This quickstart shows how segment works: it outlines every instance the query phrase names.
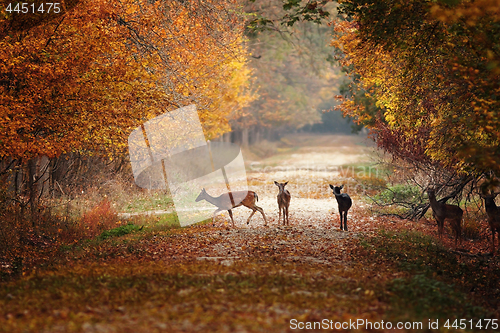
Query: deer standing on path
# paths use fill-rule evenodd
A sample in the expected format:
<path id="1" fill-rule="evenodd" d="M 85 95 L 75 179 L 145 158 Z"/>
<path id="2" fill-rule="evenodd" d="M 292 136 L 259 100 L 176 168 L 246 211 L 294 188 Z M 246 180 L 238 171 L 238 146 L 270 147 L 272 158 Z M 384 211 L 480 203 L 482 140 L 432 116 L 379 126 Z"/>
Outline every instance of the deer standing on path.
<path id="1" fill-rule="evenodd" d="M 500 247 L 500 207 L 497 207 L 495 203 L 495 198 L 497 194 L 492 193 L 490 194 L 480 195 L 484 200 L 485 209 L 488 217 L 488 221 L 492 234 L 492 248 L 491 253 L 494 254 L 495 250 L 495 235 L 497 232 Z"/>
<path id="2" fill-rule="evenodd" d="M 427 191 L 430 203 L 434 216 L 437 221 L 438 225 L 438 229 L 440 240 L 442 237 L 445 219 L 448 219 L 455 233 L 455 247 L 457 247 L 457 241 L 460 240 L 461 242 L 461 223 L 463 214 L 463 210 L 459 207 L 455 205 L 450 205 L 436 201 L 435 190 L 428 187 Z"/>
<path id="3" fill-rule="evenodd" d="M 277 200 L 279 209 L 279 213 L 278 226 L 280 223 L 281 217 L 281 213 L 283 210 L 283 224 L 289 225 L 289 218 L 288 213 L 291 196 L 288 190 L 285 189 L 285 186 L 289 183 L 287 182 L 283 183 L 279 183 L 275 181 L 274 180 L 275 185 L 279 187 L 279 192 L 277 196 Z"/>
<path id="4" fill-rule="evenodd" d="M 344 185 L 340 186 L 334 186 L 330 184 L 330 188 L 332 189 L 338 204 L 338 206 L 340 217 L 340 230 L 348 231 L 347 224 L 347 215 L 348 211 L 352 205 L 352 201 L 349 195 L 345 193 L 340 194 L 340 190 L 343 189 Z M 342 224 L 344 221 L 344 225 Z"/>
<path id="5" fill-rule="evenodd" d="M 236 191 L 225 193 L 217 197 L 213 197 L 208 194 L 204 188 L 195 200 L 197 202 L 204 200 L 218 207 L 213 214 L 213 226 L 215 223 L 215 217 L 218 212 L 225 210 L 229 211 L 229 214 L 234 228 L 235 225 L 231 209 L 244 205 L 243 206 L 250 208 L 253 211 L 247 221 L 248 225 L 250 220 L 257 210 L 260 212 L 264 219 L 266 227 L 267 225 L 267 221 L 263 209 L 255 205 L 258 200 L 258 197 L 256 193 L 252 191 Z"/>

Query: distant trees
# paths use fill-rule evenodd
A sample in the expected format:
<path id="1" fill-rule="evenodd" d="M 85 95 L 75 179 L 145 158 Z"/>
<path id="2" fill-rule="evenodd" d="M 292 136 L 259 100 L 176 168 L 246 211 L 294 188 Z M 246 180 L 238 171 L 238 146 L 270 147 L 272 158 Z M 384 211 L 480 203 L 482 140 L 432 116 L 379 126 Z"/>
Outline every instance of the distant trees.
<path id="1" fill-rule="evenodd" d="M 320 22 L 328 17 L 326 9 L 319 1 L 314 6 L 304 7 L 305 3 L 294 1 L 258 1 L 251 1 L 245 8 L 249 17 L 247 34 L 249 50 L 252 54 L 249 65 L 253 70 L 255 79 L 254 86 L 260 97 L 251 103 L 233 120 L 233 130 L 251 133 L 254 139 L 280 131 L 300 129 L 321 122 L 322 110 L 331 110 L 334 105 L 334 96 L 339 87 L 343 77 L 339 69 L 330 62 L 331 49 L 328 45 L 331 31 L 330 27 L 306 21 Z M 309 15 L 309 20 L 304 20 L 305 15 Z"/>

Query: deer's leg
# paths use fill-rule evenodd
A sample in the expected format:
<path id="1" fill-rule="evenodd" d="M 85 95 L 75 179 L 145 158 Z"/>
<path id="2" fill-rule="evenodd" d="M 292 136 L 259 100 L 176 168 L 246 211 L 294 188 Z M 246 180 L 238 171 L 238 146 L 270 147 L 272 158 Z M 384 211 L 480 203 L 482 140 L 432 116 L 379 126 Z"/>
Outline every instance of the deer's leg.
<path id="1" fill-rule="evenodd" d="M 286 205 L 284 209 L 286 209 L 286 224 L 288 227 L 289 223 L 289 210 L 287 206 Z"/>
<path id="2" fill-rule="evenodd" d="M 254 206 L 256 210 L 260 212 L 261 213 L 263 217 L 265 222 L 265 226 L 267 226 L 267 220 L 265 215 L 263 209 L 257 206 Z M 252 213 L 255 213 L 255 209 L 254 212 Z"/>
<path id="3" fill-rule="evenodd" d="M 247 221 L 247 225 L 248 225 L 251 218 L 254 214 L 255 214 L 256 210 L 253 210 L 251 214 L 248 218 Z"/>
<path id="4" fill-rule="evenodd" d="M 344 231 L 348 231 L 347 224 L 347 215 L 348 211 L 345 211 L 344 214 Z"/>
<path id="5" fill-rule="evenodd" d="M 233 227 L 235 227 L 235 225 L 232 212 L 231 210 L 228 210 L 232 223 Z"/>
<path id="6" fill-rule="evenodd" d="M 220 209 L 218 209 L 214 211 L 212 221 L 213 222 L 212 225 L 215 226 L 215 217 L 218 212 L 223 211 Z"/>
<path id="7" fill-rule="evenodd" d="M 438 230 L 439 238 L 442 239 L 443 229 L 444 225 L 444 221 L 442 221 L 436 217 L 438 226 Z"/>
<path id="8" fill-rule="evenodd" d="M 492 227 L 491 229 L 492 233 L 492 252 L 491 250 L 492 255 L 494 254 L 495 250 L 495 235 L 496 231 L 495 228 Z M 500 245 L 500 232 L 498 237 L 499 239 L 499 247 Z"/>
<path id="9" fill-rule="evenodd" d="M 340 219 L 340 230 L 343 230 L 343 220 L 342 222 L 343 216 L 342 211 L 339 211 Z"/>
<path id="10" fill-rule="evenodd" d="M 437 222 L 438 228 L 438 233 L 439 239 L 442 239 L 443 226 L 441 221 L 435 213 L 433 210 L 433 216 L 436 222 Z M 444 224 L 444 221 L 443 222 Z"/>
<path id="11" fill-rule="evenodd" d="M 278 227 L 280 225 L 281 217 L 282 208 L 279 204 L 279 212 Z"/>

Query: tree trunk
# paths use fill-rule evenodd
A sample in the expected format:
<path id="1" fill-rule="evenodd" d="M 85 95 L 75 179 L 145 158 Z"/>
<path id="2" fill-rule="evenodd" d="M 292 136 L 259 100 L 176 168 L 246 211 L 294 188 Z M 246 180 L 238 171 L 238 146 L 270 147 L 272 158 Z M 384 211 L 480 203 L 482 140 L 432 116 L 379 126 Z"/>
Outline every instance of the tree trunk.
<path id="1" fill-rule="evenodd" d="M 248 147 L 249 145 L 249 130 L 248 128 L 244 128 L 242 131 L 242 146 L 244 147 Z"/>

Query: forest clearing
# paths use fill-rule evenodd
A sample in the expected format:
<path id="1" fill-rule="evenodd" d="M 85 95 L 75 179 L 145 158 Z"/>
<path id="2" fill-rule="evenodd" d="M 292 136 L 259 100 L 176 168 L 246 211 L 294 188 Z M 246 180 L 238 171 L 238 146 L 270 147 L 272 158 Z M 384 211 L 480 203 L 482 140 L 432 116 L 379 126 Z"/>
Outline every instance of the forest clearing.
<path id="1" fill-rule="evenodd" d="M 437 226 L 431 217 L 416 221 L 379 216 L 370 209 L 372 205 L 363 192 L 354 193 L 355 183 L 376 184 L 363 174 L 359 179 L 353 169 L 374 166 L 374 148 L 367 138 L 358 136 L 287 135 L 278 153 L 265 159 L 253 160 L 251 151 L 247 152 L 249 188 L 256 191 L 268 219 L 268 226 L 264 227 L 262 217 L 256 213 L 247 227 L 245 220 L 251 211 L 244 207 L 233 210 L 237 228 L 232 228 L 227 212 L 218 216 L 215 228 L 210 221 L 183 228 L 175 226 L 175 214 L 136 216 L 114 222 L 119 226 L 94 238 L 71 245 L 58 244 L 30 245 L 41 250 L 37 264 L 22 272 L 22 276 L 0 284 L 0 332 L 13 332 L 290 332 L 307 323 L 321 322 L 323 327 L 309 330 L 370 331 L 367 321 L 380 325 L 378 331 L 391 331 L 386 324 L 424 325 L 401 331 L 430 331 L 429 324 L 438 320 L 442 332 L 447 320 L 452 332 L 454 319 L 466 317 L 468 324 L 498 317 L 498 298 L 499 258 L 485 255 L 489 245 L 486 220 L 481 221 L 481 238 L 464 241 L 474 247 L 463 255 L 453 251 L 453 236 L 447 226 L 443 242 L 437 238 Z M 328 185 L 344 183 L 354 202 L 348 218 L 349 231 L 340 231 L 336 202 Z M 291 193 L 290 226 L 278 225 L 277 189 L 273 179 L 290 182 L 287 187 Z M 324 162 L 316 169 L 306 167 L 305 161 L 314 162 Z M 141 200 L 153 201 L 158 195 L 145 193 Z M 348 165 L 332 164 L 343 160 L 350 160 Z M 351 327 L 334 327 L 351 321 Z M 384 173 L 371 175 L 384 180 Z M 479 331 L 475 326 L 466 331 Z"/>

